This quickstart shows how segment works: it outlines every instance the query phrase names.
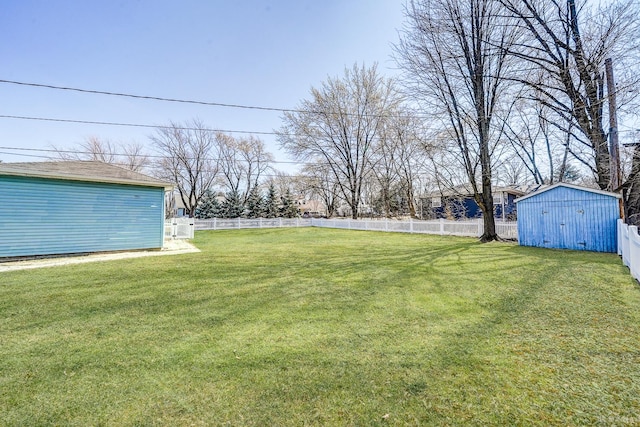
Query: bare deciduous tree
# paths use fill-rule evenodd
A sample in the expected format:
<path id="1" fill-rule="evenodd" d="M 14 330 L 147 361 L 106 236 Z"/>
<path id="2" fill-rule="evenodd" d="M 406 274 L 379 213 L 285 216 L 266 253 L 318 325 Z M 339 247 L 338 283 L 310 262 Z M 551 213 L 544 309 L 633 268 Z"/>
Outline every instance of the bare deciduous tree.
<path id="1" fill-rule="evenodd" d="M 415 186 L 420 175 L 425 173 L 427 154 L 434 150 L 434 146 L 424 138 L 423 125 L 420 119 L 406 109 L 401 115 L 395 116 L 388 128 L 390 132 L 389 137 L 395 143 L 396 149 L 396 159 L 395 166 L 399 182 L 399 186 L 403 192 L 408 204 L 409 215 L 412 217 L 417 217 L 415 202 Z"/>
<path id="2" fill-rule="evenodd" d="M 390 217 L 392 214 L 392 188 L 397 184 L 398 180 L 397 167 L 396 168 L 398 146 L 395 139 L 392 139 L 393 131 L 388 129 L 383 124 L 381 132 L 381 137 L 375 149 L 372 154 L 372 176 L 377 184 L 375 189 L 370 185 L 369 193 L 378 193 L 376 194 L 369 194 L 370 204 L 376 198 L 379 202 L 383 216 Z"/>
<path id="3" fill-rule="evenodd" d="M 562 120 L 539 101 L 525 97 L 521 97 L 515 101 L 509 119 L 504 122 L 504 136 L 509 145 L 503 160 L 499 162 L 508 166 L 513 173 L 519 169 L 516 158 L 528 172 L 530 176 L 536 184 L 553 184 L 559 172 L 566 169 L 567 158 L 564 154 L 568 151 L 570 141 L 560 127 L 553 125 Z"/>
<path id="4" fill-rule="evenodd" d="M 350 208 L 353 219 L 357 218 L 361 201 L 363 183 L 371 170 L 371 157 L 380 136 L 381 125 L 387 114 L 400 100 L 392 81 L 383 78 L 378 74 L 376 66 L 370 68 L 354 66 L 350 69 L 346 69 L 342 78 L 330 78 L 318 89 L 312 88 L 310 100 L 304 100 L 295 112 L 285 112 L 283 119 L 284 123 L 278 133 L 278 139 L 282 147 L 298 160 L 305 161 L 315 161 L 319 159 L 326 164 L 334 177 L 342 196 Z"/>
<path id="5" fill-rule="evenodd" d="M 137 172 L 141 172 L 151 165 L 151 161 L 143 145 L 136 143 L 132 143 L 128 144 L 123 144 L 122 149 L 124 154 L 124 158 L 119 160 L 119 164 L 130 170 Z"/>
<path id="6" fill-rule="evenodd" d="M 237 138 L 221 133 L 216 134 L 217 154 L 219 161 L 220 171 L 225 184 L 229 191 L 237 193 L 240 197 L 240 202 L 245 204 L 253 188 L 257 186 L 262 176 L 271 169 L 271 164 L 273 157 L 271 153 L 267 152 L 264 144 L 260 139 L 253 136 Z"/>
<path id="7" fill-rule="evenodd" d="M 150 161 L 149 157 L 146 153 L 143 145 L 135 142 L 129 143 L 116 143 L 108 139 L 92 136 L 87 138 L 76 147 L 65 149 L 53 147 L 58 157 L 64 160 L 85 160 L 100 161 L 106 163 L 114 164 L 136 172 L 141 172 L 150 165 Z"/>
<path id="8" fill-rule="evenodd" d="M 318 197 L 322 202 L 326 210 L 327 217 L 332 217 L 336 212 L 338 200 L 338 184 L 328 165 L 321 162 L 305 164 L 302 172 L 305 191 L 310 193 L 311 196 Z"/>
<path id="9" fill-rule="evenodd" d="M 510 49 L 510 53 L 534 67 L 535 73 L 523 73 L 523 77 L 516 80 L 533 88 L 536 98 L 562 118 L 552 123 L 571 133 L 570 125 L 581 133 L 572 135 L 577 144 L 576 148 L 565 145 L 573 156 L 593 171 L 598 186 L 602 189 L 610 189 L 610 160 L 605 106 L 604 63 L 606 58 L 613 57 L 618 65 L 637 58 L 638 48 L 640 11 L 636 0 L 625 0 L 613 1 L 604 6 L 591 6 L 586 2 L 550 0 L 499 0 L 524 31 L 519 43 Z M 635 75 L 625 74 L 631 78 L 620 82 L 619 88 L 638 83 L 637 69 Z"/>
<path id="10" fill-rule="evenodd" d="M 406 212 L 402 211 L 394 212 L 396 214 L 408 214 L 412 217 L 416 217 L 414 186 L 420 170 L 425 164 L 425 150 L 431 149 L 430 145 L 424 143 L 421 133 L 423 126 L 420 119 L 403 105 L 389 112 L 382 125 L 381 135 L 374 154 L 373 167 L 373 175 L 377 184 L 377 198 L 385 216 L 390 216 L 392 213 L 391 204 L 398 204 L 398 196 L 406 205 Z"/>
<path id="11" fill-rule="evenodd" d="M 156 163 L 156 174 L 161 178 L 175 183 L 183 203 L 190 217 L 194 215 L 196 207 L 205 193 L 212 188 L 219 171 L 218 161 L 215 157 L 216 135 L 213 131 L 207 129 L 200 120 L 193 120 L 183 126 L 172 122 L 168 127 L 161 127 L 157 129 L 155 135 L 151 136 L 151 140 L 158 151 L 163 157 Z"/>
<path id="12" fill-rule="evenodd" d="M 507 54 L 516 36 L 513 27 L 504 21 L 498 2 L 488 0 L 422 0 L 409 2 L 405 10 L 407 21 L 400 43 L 396 47 L 399 65 L 407 72 L 407 87 L 426 109 L 443 119 L 443 127 L 450 139 L 454 141 L 476 201 L 482 211 L 484 220 L 484 233 L 480 240 L 485 242 L 498 239 L 493 212 L 491 154 L 500 139 L 501 127 L 495 125 L 495 116 L 502 113 L 500 109 L 504 101 L 510 67 L 510 59 Z"/>

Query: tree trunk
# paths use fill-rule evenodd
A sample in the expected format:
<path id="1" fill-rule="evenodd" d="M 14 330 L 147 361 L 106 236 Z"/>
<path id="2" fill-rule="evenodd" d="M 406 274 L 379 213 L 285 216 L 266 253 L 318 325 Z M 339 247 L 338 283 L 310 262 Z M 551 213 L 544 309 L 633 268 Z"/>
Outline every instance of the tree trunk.
<path id="1" fill-rule="evenodd" d="M 481 235 L 480 241 L 484 243 L 496 240 L 501 240 L 497 234 L 496 229 L 495 220 L 493 215 L 490 216 L 484 215 L 483 218 L 484 231 L 482 237 Z"/>
<path id="2" fill-rule="evenodd" d="M 610 155 L 608 145 L 608 141 L 606 135 L 600 132 L 594 138 L 595 163 L 597 175 L 597 181 L 598 185 L 601 190 L 610 190 Z"/>
<path id="3" fill-rule="evenodd" d="M 350 207 L 352 212 L 352 219 L 358 219 L 358 199 L 354 191 L 352 194 Z"/>
<path id="4" fill-rule="evenodd" d="M 413 197 L 413 191 L 409 191 L 407 192 L 407 196 L 409 211 L 410 217 L 415 218 L 417 218 L 417 216 L 415 204 Z"/>
<path id="5" fill-rule="evenodd" d="M 483 192 L 480 196 L 482 203 L 480 206 L 483 213 L 484 232 L 480 238 L 480 241 L 484 243 L 501 239 L 497 235 L 495 223 L 493 199 L 491 184 L 490 180 L 483 179 Z"/>

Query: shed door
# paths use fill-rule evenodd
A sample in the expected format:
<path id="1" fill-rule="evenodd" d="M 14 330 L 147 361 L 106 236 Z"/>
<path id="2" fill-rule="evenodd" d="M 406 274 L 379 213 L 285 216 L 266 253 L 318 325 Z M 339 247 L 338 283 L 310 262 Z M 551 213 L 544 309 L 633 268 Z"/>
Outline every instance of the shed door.
<path id="1" fill-rule="evenodd" d="M 583 250 L 587 249 L 587 229 L 585 220 L 588 216 L 582 203 L 563 203 L 561 204 L 551 204 L 546 206 L 542 212 L 543 247 L 566 249 Z"/>

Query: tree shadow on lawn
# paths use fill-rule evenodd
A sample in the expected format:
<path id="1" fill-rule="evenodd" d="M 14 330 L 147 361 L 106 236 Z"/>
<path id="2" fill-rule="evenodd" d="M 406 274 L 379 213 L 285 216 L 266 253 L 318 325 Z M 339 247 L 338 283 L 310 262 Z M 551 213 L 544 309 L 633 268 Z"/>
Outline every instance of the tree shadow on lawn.
<path id="1" fill-rule="evenodd" d="M 518 389 L 534 374 L 514 361 L 513 347 L 495 347 L 510 341 L 505 335 L 532 317 L 530 311 L 545 292 L 552 292 L 554 271 L 565 263 L 562 257 L 511 245 L 484 245 L 470 240 L 412 240 L 406 248 L 364 247 L 367 256 L 361 258 L 328 252 L 311 259 L 298 258 L 287 260 L 280 254 L 277 266 L 251 271 L 265 260 L 230 266 L 210 266 L 174 287 L 164 278 L 163 296 L 150 293 L 164 270 L 175 270 L 172 278 L 200 265 L 207 253 L 187 255 L 153 271 L 147 281 L 128 286 L 120 296 L 81 301 L 85 309 L 124 314 L 116 319 L 141 334 L 146 332 L 135 327 L 163 312 L 168 315 L 153 325 L 161 330 L 158 357 L 169 360 L 179 359 L 178 368 L 194 364 L 205 378 L 222 379 L 204 374 L 211 370 L 234 386 L 245 386 L 258 397 L 267 397 L 259 405 L 280 404 L 279 400 L 298 398 L 302 391 L 311 397 L 339 395 L 332 387 L 343 388 L 350 394 L 374 384 L 377 396 L 360 394 L 357 398 L 393 404 L 399 412 L 402 405 L 416 405 L 425 425 L 431 422 L 443 424 L 476 420 L 494 411 L 496 424 L 544 424 L 544 418 L 528 418 L 522 411 L 536 412 L 529 391 L 546 391 L 537 387 Z M 415 297 L 436 298 L 454 296 L 446 304 L 436 320 L 402 304 L 416 303 Z M 273 366 L 291 369 L 273 377 L 291 380 L 289 393 L 278 394 L 278 384 L 253 385 L 253 372 L 272 371 Z M 419 331 L 433 320 L 443 327 L 435 334 Z M 223 267 L 226 284 L 207 277 Z M 146 269 L 141 268 L 116 277 L 125 282 Z M 100 274 L 105 282 L 119 269 L 115 265 Z M 372 312 L 383 314 L 375 324 L 367 321 Z M 320 351 L 343 350 L 344 354 L 314 355 Z M 391 391 L 386 378 L 377 376 L 388 371 L 391 375 Z M 568 417 L 565 403 L 559 398 L 560 412 Z M 240 382 L 230 374 L 247 375 L 246 382 Z M 322 390 L 322 375 L 327 375 L 328 390 Z M 329 379 L 340 370 L 347 379 Z M 401 423 L 401 413 L 393 412 L 391 418 Z M 349 409 L 341 400 L 333 404 Z M 392 398 L 380 397 L 387 392 L 394 394 Z M 458 302 L 466 303 L 469 307 L 457 307 Z M 111 318 L 96 326 L 107 326 Z M 134 296 L 126 293 L 144 291 Z M 132 264 L 143 266 L 143 260 Z"/>
<path id="2" fill-rule="evenodd" d="M 592 314 L 598 314 L 600 298 L 608 298 L 606 289 L 592 290 L 582 277 L 571 281 L 571 272 L 591 264 L 597 269 L 616 262 L 615 257 L 601 254 L 585 254 L 575 250 L 568 256 L 515 246 L 505 251 L 505 256 L 511 255 L 518 258 L 520 273 L 508 292 L 496 294 L 499 298 L 485 302 L 486 311 L 480 316 L 473 316 L 442 338 L 434 349 L 414 372 L 406 387 L 409 394 L 424 399 L 426 406 L 443 414 L 450 414 L 447 408 L 453 405 L 466 414 L 468 422 L 491 413 L 496 422 L 507 424 L 527 423 L 545 425 L 588 424 L 596 422 L 601 411 L 609 410 L 621 400 L 610 391 L 611 373 L 594 373 L 587 363 L 595 347 L 603 345 L 597 335 L 607 330 L 603 322 L 594 320 Z M 431 390 L 442 390 L 443 385 L 457 396 L 454 400 Z M 620 363 L 615 355 L 597 362 L 610 364 Z M 597 282 L 606 283 L 605 271 Z"/>
<path id="3" fill-rule="evenodd" d="M 319 258 L 295 260 L 293 266 L 308 270 L 314 274 L 324 275 L 327 271 L 332 272 L 338 281 L 347 281 L 351 278 L 359 279 L 363 276 L 369 275 L 379 279 L 384 278 L 384 282 L 391 286 L 406 286 L 415 281 L 422 279 L 431 281 L 434 285 L 445 286 L 452 281 L 475 281 L 477 277 L 495 277 L 495 280 L 501 281 L 508 277 L 509 269 L 522 266 L 522 258 L 526 260 L 525 256 L 517 257 L 501 248 L 485 252 L 481 243 L 474 241 L 462 241 L 445 244 L 430 245 L 426 240 L 424 246 L 403 248 L 390 251 L 385 247 L 370 247 L 366 249 L 366 256 L 362 257 L 328 253 Z"/>
<path id="4" fill-rule="evenodd" d="M 394 405 L 405 404 L 422 406 L 424 414 L 423 422 L 441 421 L 462 415 L 461 420 L 490 419 L 480 417 L 495 410 L 495 420 L 506 423 L 523 420 L 519 411 L 521 406 L 527 407 L 525 392 L 513 389 L 522 378 L 511 378 L 511 370 L 510 349 L 493 347 L 498 339 L 535 304 L 541 293 L 546 291 L 549 282 L 537 276 L 516 285 L 499 282 L 480 302 L 469 299 L 469 318 L 449 302 L 441 317 L 435 321 L 444 326 L 434 334 L 430 332 L 411 336 L 420 327 L 429 328 L 428 319 L 420 317 L 420 313 L 402 311 L 402 305 L 390 300 L 398 295 L 410 298 L 422 291 L 433 299 L 435 294 L 453 294 L 451 281 L 472 282 L 474 272 L 500 274 L 481 264 L 488 255 L 474 253 L 474 244 L 461 242 L 442 247 L 400 250 L 390 253 L 373 249 L 365 260 L 346 260 L 341 256 L 328 256 L 319 264 L 319 268 L 331 268 L 337 277 L 326 276 L 326 285 L 316 283 L 306 294 L 295 298 L 309 297 L 314 304 L 289 308 L 291 317 L 282 330 L 295 332 L 303 318 L 305 327 L 311 324 L 325 325 L 308 338 L 314 343 L 312 349 L 347 350 L 346 354 L 330 354 L 314 358 L 310 349 L 298 348 L 302 372 L 308 363 L 344 364 L 353 372 L 346 377 L 363 377 L 359 382 L 366 385 L 368 380 L 376 390 L 384 391 L 385 378 L 373 378 L 380 369 L 388 371 L 392 382 L 389 393 L 394 397 L 387 400 Z M 244 362 L 260 367 L 265 360 L 277 364 L 286 359 L 277 352 L 297 351 L 295 343 L 286 351 L 269 346 L 266 353 L 255 353 Z M 425 288 L 417 292 L 410 284 L 402 283 L 403 269 L 413 274 L 425 273 L 425 281 L 438 282 L 437 289 Z M 447 263 L 465 261 L 470 263 L 463 277 L 447 277 Z M 537 271 L 538 259 L 524 259 L 516 262 L 527 271 L 520 276 L 525 277 L 529 271 Z M 377 315 L 376 326 L 379 330 L 368 330 L 367 317 L 372 311 L 387 310 L 387 315 Z M 321 379 L 297 378 L 304 383 L 294 385 L 294 389 L 308 387 L 312 390 Z M 515 262 L 509 253 L 500 252 L 492 256 L 509 265 Z M 389 275 L 386 280 L 368 280 L 368 275 L 362 276 L 362 271 Z M 336 318 L 331 310 L 337 306 L 346 317 Z M 265 340 L 272 331 L 265 328 L 259 340 Z M 380 261 L 381 268 L 370 261 L 370 256 Z M 397 287 L 407 287 L 407 292 L 397 293 Z M 370 306 L 388 301 L 387 307 Z M 362 357 L 369 358 L 371 366 L 362 362 Z M 360 279 L 349 283 L 350 274 Z M 550 260 L 553 266 L 559 265 L 561 260 Z M 324 302 L 315 299 L 326 293 Z M 334 333 L 331 324 L 342 329 Z M 304 269 L 303 261 L 299 261 L 297 268 Z M 328 301 L 329 310 L 322 306 Z M 302 286 L 297 292 L 305 293 Z M 411 319 L 402 319 L 407 314 Z"/>
<path id="5" fill-rule="evenodd" d="M 492 291 L 495 298 L 472 302 L 476 307 L 466 317 L 464 313 L 452 313 L 449 328 L 439 339 L 432 350 L 423 354 L 415 355 L 415 363 L 409 362 L 404 387 L 408 395 L 421 401 L 438 416 L 443 415 L 447 420 L 454 414 L 462 420 L 486 419 L 487 414 L 495 413 L 494 421 L 508 424 L 519 420 L 518 407 L 527 400 L 526 391 L 515 389 L 514 384 L 521 382 L 523 378 L 513 378 L 517 373 L 512 364 L 510 348 L 495 347 L 508 332 L 536 302 L 540 294 L 545 292 L 546 285 L 539 281 L 534 281 L 500 292 Z M 427 416 L 426 420 L 434 421 Z"/>
<path id="6" fill-rule="evenodd" d="M 280 363 L 292 352 L 299 352 L 297 359 L 303 372 L 315 363 L 343 364 L 350 370 L 382 389 L 385 381 L 369 377 L 377 372 L 359 359 L 351 361 L 348 357 L 371 356 L 371 363 L 379 366 L 384 361 L 387 370 L 393 373 L 393 389 L 404 391 L 395 401 L 423 406 L 424 422 L 450 422 L 452 416 L 464 421 L 487 420 L 503 424 L 558 424 L 573 419 L 571 396 L 557 388 L 565 375 L 554 370 L 572 363 L 571 356 L 553 349 L 563 331 L 555 328 L 550 308 L 535 309 L 555 289 L 555 273 L 569 262 L 604 264 L 618 262 L 613 256 L 575 252 L 562 252 L 500 244 L 483 245 L 475 241 L 432 241 L 425 239 L 423 247 L 413 242 L 406 247 L 362 246 L 363 258 L 344 250 L 330 252 L 325 242 L 312 249 L 312 257 L 294 257 L 279 265 L 286 273 L 277 275 L 277 268 L 255 277 L 258 290 L 264 279 L 270 291 L 252 293 L 252 285 L 246 280 L 238 294 L 239 306 L 226 311 L 229 323 L 239 326 L 233 333 L 220 339 L 235 341 L 243 355 L 239 363 L 253 368 Z M 430 298 L 456 296 L 460 299 L 448 301 L 437 322 L 449 326 L 439 330 L 440 335 L 408 335 L 406 328 L 428 327 L 428 319 L 409 311 L 410 319 L 398 319 L 407 314 L 400 305 L 420 295 Z M 518 356 L 523 346 L 534 352 L 539 349 L 559 360 L 555 365 L 536 360 L 532 353 L 534 367 L 522 365 L 529 359 Z M 388 310 L 387 318 L 374 325 L 382 330 L 367 330 L 367 310 Z M 308 387 L 312 394 L 318 394 L 317 379 L 302 377 L 292 390 Z M 537 316 L 545 317 L 534 325 L 544 327 L 539 336 L 527 336 L 529 324 Z M 322 349 L 347 351 L 346 355 L 311 356 Z M 295 340 L 306 330 L 312 347 L 303 347 Z M 282 348 L 267 344 L 274 334 L 283 339 Z M 236 268 L 240 273 L 252 265 L 248 263 Z M 407 346 L 402 340 L 407 338 L 415 340 Z M 457 301 L 469 306 L 458 309 Z M 541 338 L 542 343 L 526 342 Z M 588 411 L 590 407 L 584 406 L 578 410 Z M 548 377 L 539 378 L 541 371 Z"/>

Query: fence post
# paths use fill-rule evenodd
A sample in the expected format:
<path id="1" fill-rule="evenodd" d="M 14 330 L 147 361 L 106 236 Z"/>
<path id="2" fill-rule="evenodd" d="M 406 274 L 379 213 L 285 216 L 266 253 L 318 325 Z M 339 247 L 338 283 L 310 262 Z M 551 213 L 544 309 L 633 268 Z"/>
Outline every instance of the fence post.
<path id="1" fill-rule="evenodd" d="M 440 227 L 440 235 L 444 235 L 444 218 L 440 218 L 439 220 L 440 224 L 439 223 Z"/>
<path id="2" fill-rule="evenodd" d="M 410 218 L 410 222 L 409 220 L 410 226 L 410 233 L 413 233 L 414 232 L 413 227 L 413 218 Z"/>
<path id="3" fill-rule="evenodd" d="M 617 230 L 616 237 L 617 247 L 617 251 L 618 255 L 622 256 L 623 253 L 622 248 L 623 248 L 622 241 L 622 228 L 624 223 L 622 219 L 618 219 L 617 222 L 617 227 L 616 232 Z"/>
<path id="4" fill-rule="evenodd" d="M 631 244 L 629 234 L 629 226 L 625 224 L 622 224 L 622 260 L 625 267 L 630 265 L 629 259 L 630 253 L 630 248 Z"/>
<path id="5" fill-rule="evenodd" d="M 484 231 L 483 222 L 483 218 L 480 218 L 476 221 L 478 221 L 478 232 L 477 236 L 479 237 L 482 236 L 482 235 Z"/>
<path id="6" fill-rule="evenodd" d="M 640 248 L 637 246 L 640 242 L 640 238 L 638 235 L 638 226 L 628 226 L 629 250 L 628 258 L 629 266 L 632 277 L 638 280 L 639 276 L 637 269 L 639 267 L 638 262 L 639 257 L 640 259 Z"/>

